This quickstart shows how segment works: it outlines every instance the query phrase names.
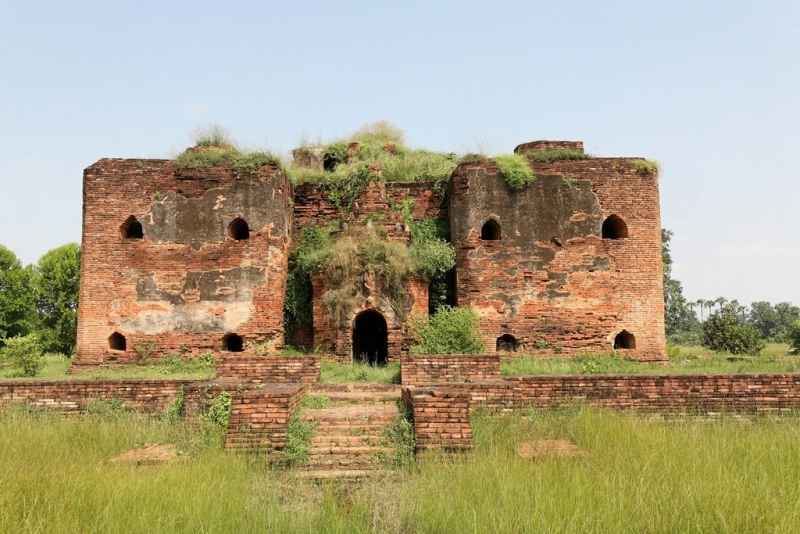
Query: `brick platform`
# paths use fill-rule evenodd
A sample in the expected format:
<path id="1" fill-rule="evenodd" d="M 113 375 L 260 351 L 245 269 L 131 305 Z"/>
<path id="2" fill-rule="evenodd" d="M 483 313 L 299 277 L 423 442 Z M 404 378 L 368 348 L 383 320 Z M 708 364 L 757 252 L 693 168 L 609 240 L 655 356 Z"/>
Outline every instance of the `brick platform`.
<path id="1" fill-rule="evenodd" d="M 253 390 L 234 395 L 232 399 L 231 413 L 226 440 L 226 448 L 251 452 L 268 452 L 280 450 L 284 447 L 290 418 L 305 394 L 307 385 L 302 384 L 266 384 Z"/>
<path id="2" fill-rule="evenodd" d="M 403 399 L 406 405 L 411 411 L 418 450 L 434 449 L 463 450 L 471 449 L 473 445 L 470 418 L 470 395 L 469 391 L 437 386 L 438 387 L 404 387 L 402 393 Z"/>
<path id="3" fill-rule="evenodd" d="M 321 357 L 316 355 L 300 356 L 257 356 L 246 354 L 241 355 L 228 353 L 218 360 L 216 366 L 216 378 L 221 379 L 234 379 L 248 383 L 314 383 L 318 381 L 321 369 Z"/>
<path id="4" fill-rule="evenodd" d="M 405 355 L 401 360 L 401 376 L 403 385 L 417 386 L 434 383 L 457 382 L 467 382 L 476 380 L 498 378 L 500 377 L 500 355 Z"/>

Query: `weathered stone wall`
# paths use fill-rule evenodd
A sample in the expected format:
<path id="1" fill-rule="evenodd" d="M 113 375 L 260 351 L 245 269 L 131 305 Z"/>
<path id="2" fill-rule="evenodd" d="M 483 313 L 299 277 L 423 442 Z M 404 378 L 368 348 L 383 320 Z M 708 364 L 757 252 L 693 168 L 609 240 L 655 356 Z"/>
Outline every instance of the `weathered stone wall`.
<path id="1" fill-rule="evenodd" d="M 800 408 L 800 374 L 793 374 L 659 375 L 621 375 L 505 376 L 501 379 L 476 381 L 471 383 L 449 383 L 441 385 L 471 394 L 471 406 L 501 411 L 530 407 L 548 409 L 567 406 L 578 401 L 600 407 L 658 412 L 695 413 L 700 414 L 725 410 L 751 412 L 791 411 Z"/>
<path id="2" fill-rule="evenodd" d="M 500 378 L 500 355 L 414 355 L 408 354 L 401 358 L 401 379 L 403 385 L 416 386 L 428 385 L 434 383 L 467 382 L 486 379 Z"/>
<path id="3" fill-rule="evenodd" d="M 300 384 L 267 384 L 262 387 L 233 396 L 230 417 L 226 439 L 226 448 L 248 452 L 269 452 L 282 450 L 285 444 L 290 419 L 304 395 L 307 386 Z"/>
<path id="4" fill-rule="evenodd" d="M 216 370 L 216 379 L 221 380 L 236 380 L 242 383 L 252 384 L 273 383 L 315 383 L 319 379 L 321 367 L 321 357 L 317 355 L 297 356 L 287 356 L 273 355 L 257 356 L 249 354 L 241 354 L 227 353 L 217 361 Z"/>
<path id="5" fill-rule="evenodd" d="M 136 359 L 136 344 L 154 342 L 157 354 L 185 350 L 197 352 L 222 350 L 224 334 L 235 333 L 244 339 L 245 345 L 254 341 L 267 341 L 279 348 L 283 343 L 283 302 L 285 290 L 286 256 L 290 229 L 289 186 L 281 170 L 273 166 L 261 167 L 261 177 L 237 177 L 229 165 L 192 171 L 176 169 L 171 161 L 103 159 L 85 170 L 81 277 L 76 364 L 128 363 Z M 229 237 L 229 225 L 239 217 L 249 225 L 248 240 Z M 125 238 L 125 231 L 134 217 L 142 226 L 142 238 Z M 125 338 L 125 350 L 116 350 L 109 337 L 116 332 Z"/>
<path id="6" fill-rule="evenodd" d="M 507 185 L 497 166 L 490 162 L 460 165 L 450 184 L 449 212 L 453 242 L 457 252 L 457 305 L 474 307 L 481 317 L 481 329 L 490 340 L 489 352 L 496 350 L 494 340 L 511 335 L 517 344 L 565 355 L 613 349 L 615 338 L 624 331 L 633 335 L 635 348 L 620 348 L 621 353 L 638 360 L 666 360 L 663 314 L 663 289 L 660 220 L 657 176 L 639 174 L 629 160 L 620 158 L 596 158 L 531 164 L 537 180 L 516 192 Z M 614 214 L 626 224 L 628 236 L 617 239 L 603 238 L 603 222 Z M 499 227 L 499 239 L 482 239 L 482 226 L 492 219 Z"/>
<path id="7" fill-rule="evenodd" d="M 402 391 L 402 398 L 412 414 L 417 450 L 437 449 L 460 450 L 472 449 L 473 443 L 472 429 L 470 419 L 470 396 L 468 392 L 446 387 L 404 387 Z"/>
<path id="8" fill-rule="evenodd" d="M 34 381 L 0 381 L 0 406 L 7 406 L 13 404 L 24 404 L 57 410 L 66 414 L 80 413 L 89 402 L 98 400 L 107 401 L 121 399 L 128 407 L 148 411 L 163 412 L 175 398 L 181 387 L 190 384 L 195 380 L 179 379 L 153 380 L 131 379 L 129 380 L 56 380 Z"/>

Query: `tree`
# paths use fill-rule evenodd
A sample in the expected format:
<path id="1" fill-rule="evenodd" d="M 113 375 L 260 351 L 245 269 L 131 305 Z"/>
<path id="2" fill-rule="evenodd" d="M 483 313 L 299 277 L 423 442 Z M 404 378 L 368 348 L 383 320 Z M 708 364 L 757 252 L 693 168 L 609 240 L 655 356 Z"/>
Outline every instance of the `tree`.
<path id="1" fill-rule="evenodd" d="M 778 314 L 770 303 L 765 301 L 760 301 L 751 303 L 749 315 L 749 322 L 760 331 L 761 335 L 766 339 L 774 339 L 778 333 L 779 319 Z"/>
<path id="2" fill-rule="evenodd" d="M 796 319 L 787 332 L 787 338 L 791 346 L 795 351 L 796 353 L 800 353 L 800 319 Z"/>
<path id="3" fill-rule="evenodd" d="M 777 341 L 789 341 L 789 335 L 793 328 L 796 321 L 800 319 L 800 308 L 788 302 L 783 302 L 775 305 L 774 309 L 778 317 L 778 322 L 777 331 L 775 337 Z"/>
<path id="4" fill-rule="evenodd" d="M 682 293 L 682 284 L 672 276 L 672 267 L 673 261 L 671 257 L 670 244 L 673 232 L 662 228 L 662 256 L 664 289 L 665 323 L 666 334 L 672 336 L 681 332 L 686 332 L 696 328 L 697 318 L 691 304 L 687 302 Z"/>
<path id="5" fill-rule="evenodd" d="M 759 330 L 745 321 L 744 316 L 745 307 L 734 300 L 721 305 L 718 310 L 710 314 L 702 326 L 703 336 L 702 345 L 712 350 L 722 352 L 729 352 L 733 354 L 756 354 L 762 350 L 766 344 Z"/>
<path id="6" fill-rule="evenodd" d="M 37 308 L 40 316 L 42 345 L 45 350 L 60 352 L 67 355 L 72 354 L 76 343 L 80 264 L 80 246 L 74 243 L 70 243 L 51 250 L 41 257 L 36 267 Z"/>
<path id="7" fill-rule="evenodd" d="M 23 268 L 15 254 L 4 246 L 0 245 L 0 340 L 13 337 L 25 335 L 32 330 L 36 322 L 35 295 L 33 288 L 33 271 L 29 268 Z"/>
<path id="8" fill-rule="evenodd" d="M 0 359 L 10 362 L 13 367 L 17 368 L 22 376 L 31 377 L 35 376 L 44 366 L 44 360 L 42 356 L 42 349 L 37 334 L 29 334 L 24 336 L 16 336 L 5 340 L 5 345 L 0 351 Z"/>

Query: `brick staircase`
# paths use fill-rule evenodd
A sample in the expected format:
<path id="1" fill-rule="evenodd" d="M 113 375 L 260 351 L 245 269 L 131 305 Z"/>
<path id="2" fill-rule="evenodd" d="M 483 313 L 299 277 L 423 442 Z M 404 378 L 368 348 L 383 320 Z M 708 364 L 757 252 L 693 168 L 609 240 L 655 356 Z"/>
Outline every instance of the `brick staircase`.
<path id="1" fill-rule="evenodd" d="M 325 396 L 333 406 L 319 409 L 307 409 L 302 412 L 301 418 L 316 424 L 316 433 L 312 441 L 309 460 L 302 465 L 304 469 L 301 476 L 318 479 L 333 478 L 354 478 L 367 476 L 387 465 L 382 459 L 391 458 L 395 451 L 386 441 L 385 432 L 390 425 L 400 415 L 399 402 L 401 397 L 400 386 L 385 384 L 357 383 L 325 384 L 311 386 L 308 396 Z"/>

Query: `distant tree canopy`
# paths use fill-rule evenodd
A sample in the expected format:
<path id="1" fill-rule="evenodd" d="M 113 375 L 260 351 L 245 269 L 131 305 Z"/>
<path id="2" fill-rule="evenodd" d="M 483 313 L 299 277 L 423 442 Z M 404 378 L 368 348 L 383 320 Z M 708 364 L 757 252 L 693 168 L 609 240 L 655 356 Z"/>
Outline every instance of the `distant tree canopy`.
<path id="1" fill-rule="evenodd" d="M 23 267 L 13 252 L 0 244 L 0 345 L 5 344 L 5 340 L 33 334 L 37 335 L 37 344 L 46 351 L 55 352 L 71 355 L 75 348 L 77 327 L 77 310 L 79 287 L 80 246 L 73 242 L 51 250 L 41 257 L 37 264 Z"/>
<path id="2" fill-rule="evenodd" d="M 668 230 L 662 229 L 662 254 L 664 289 L 665 317 L 665 327 L 667 336 L 673 336 L 683 332 L 689 332 L 698 328 L 699 324 L 691 303 L 687 302 L 682 292 L 682 284 L 673 277 L 672 270 L 673 261 L 671 255 L 670 242 L 674 233 Z"/>

